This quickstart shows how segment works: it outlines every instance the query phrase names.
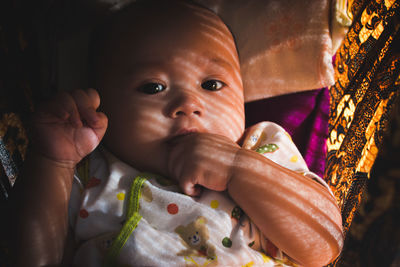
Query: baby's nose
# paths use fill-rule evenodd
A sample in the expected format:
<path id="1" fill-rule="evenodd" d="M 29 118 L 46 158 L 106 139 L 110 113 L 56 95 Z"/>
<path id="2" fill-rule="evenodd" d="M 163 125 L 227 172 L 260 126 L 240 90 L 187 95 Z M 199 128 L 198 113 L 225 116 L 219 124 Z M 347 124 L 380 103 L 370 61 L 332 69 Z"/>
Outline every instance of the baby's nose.
<path id="1" fill-rule="evenodd" d="M 169 112 L 169 116 L 173 118 L 175 118 L 181 116 L 189 116 L 193 115 L 202 116 L 204 111 L 204 107 L 201 101 L 198 96 L 193 93 L 182 93 L 173 100 L 170 106 Z"/>

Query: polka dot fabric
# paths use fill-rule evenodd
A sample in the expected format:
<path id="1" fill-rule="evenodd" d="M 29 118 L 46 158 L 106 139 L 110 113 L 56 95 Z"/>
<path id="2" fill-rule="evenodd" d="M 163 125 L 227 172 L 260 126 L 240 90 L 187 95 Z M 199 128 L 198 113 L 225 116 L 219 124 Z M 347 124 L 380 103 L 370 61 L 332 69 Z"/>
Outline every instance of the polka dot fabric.
<path id="1" fill-rule="evenodd" d="M 126 240 L 117 258 L 119 264 L 126 265 L 162 266 L 209 265 L 234 266 L 273 266 L 284 259 L 281 251 L 265 238 L 240 207 L 235 204 L 226 192 L 217 192 L 204 189 L 200 197 L 193 198 L 182 194 L 177 185 L 168 179 L 150 174 L 142 174 L 103 149 L 97 149 L 90 157 L 90 179 L 85 189 L 79 188 L 74 191 L 83 193 L 71 195 L 79 199 L 79 204 L 71 209 L 71 217 L 77 218 L 71 223 L 75 231 L 77 241 L 82 244 L 78 249 L 75 259 L 75 265 L 96 266 L 101 265 L 103 255 L 107 253 L 103 234 L 107 234 L 108 238 L 117 236 L 126 219 L 127 203 L 131 197 L 138 198 L 138 209 L 140 220 Z M 266 121 L 247 130 L 242 147 L 253 150 L 286 167 L 304 174 L 313 179 L 318 179 L 309 172 L 299 152 L 292 142 L 290 136 L 278 125 Z M 135 176 L 147 179 L 136 192 L 132 193 L 131 189 Z"/>

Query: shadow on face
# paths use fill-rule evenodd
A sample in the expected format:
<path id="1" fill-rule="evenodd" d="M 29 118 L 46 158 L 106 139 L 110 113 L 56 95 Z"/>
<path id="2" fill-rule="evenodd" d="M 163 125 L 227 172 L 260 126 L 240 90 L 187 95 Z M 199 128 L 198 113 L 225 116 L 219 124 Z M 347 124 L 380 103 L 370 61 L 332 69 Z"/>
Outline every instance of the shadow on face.
<path id="1" fill-rule="evenodd" d="M 191 131 L 212 133 L 226 136 L 234 142 L 240 138 L 244 130 L 243 91 L 238 58 L 234 41 L 227 27 L 214 13 L 201 7 L 180 1 L 145 1 L 129 7 L 104 28 L 97 45 L 94 57 L 96 85 L 102 97 L 102 109 L 109 118 L 109 126 L 104 141 L 111 151 L 124 160 L 132 164 L 140 170 L 160 169 L 164 168 L 168 148 L 165 144 L 170 138 L 180 132 Z"/>

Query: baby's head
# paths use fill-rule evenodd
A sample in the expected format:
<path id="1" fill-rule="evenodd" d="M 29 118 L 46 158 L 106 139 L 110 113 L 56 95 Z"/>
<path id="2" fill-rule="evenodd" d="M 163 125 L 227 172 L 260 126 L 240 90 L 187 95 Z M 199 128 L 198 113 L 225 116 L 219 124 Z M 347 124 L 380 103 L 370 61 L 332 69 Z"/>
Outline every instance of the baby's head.
<path id="1" fill-rule="evenodd" d="M 106 147 L 119 157 L 140 170 L 160 172 L 165 169 L 167 154 L 170 147 L 169 140 L 176 136 L 194 132 L 201 132 L 223 135 L 235 142 L 240 138 L 244 130 L 244 118 L 243 91 L 238 58 L 234 40 L 228 28 L 217 15 L 207 9 L 182 1 L 158 1 L 148 0 L 135 3 L 132 7 L 128 7 L 108 23 L 96 40 L 94 58 L 94 74 L 95 86 L 100 92 L 102 103 L 102 110 L 109 117 L 109 126 L 104 139 Z"/>

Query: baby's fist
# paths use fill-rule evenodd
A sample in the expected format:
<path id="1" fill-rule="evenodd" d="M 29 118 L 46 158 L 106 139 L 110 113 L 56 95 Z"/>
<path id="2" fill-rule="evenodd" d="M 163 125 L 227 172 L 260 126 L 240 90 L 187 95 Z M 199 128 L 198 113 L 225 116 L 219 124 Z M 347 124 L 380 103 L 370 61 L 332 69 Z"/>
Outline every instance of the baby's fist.
<path id="1" fill-rule="evenodd" d="M 107 127 L 107 117 L 102 113 L 96 111 L 100 104 L 100 98 L 96 90 L 92 89 L 86 90 L 75 90 L 71 92 L 60 92 L 52 99 L 40 105 L 37 109 L 33 116 L 31 130 L 32 147 L 35 152 L 39 153 L 48 158 L 67 167 L 74 168 L 79 161 L 95 149 L 103 137 Z"/>
<path id="2" fill-rule="evenodd" d="M 227 189 L 227 185 L 231 177 L 232 168 L 235 162 L 236 154 L 240 148 L 237 144 L 225 137 L 220 135 L 204 133 L 194 133 L 179 137 L 174 140 L 169 154 L 168 163 L 168 169 L 170 177 L 178 181 L 183 191 L 187 194 L 193 196 L 199 195 L 201 186 L 216 191 L 223 191 Z"/>

